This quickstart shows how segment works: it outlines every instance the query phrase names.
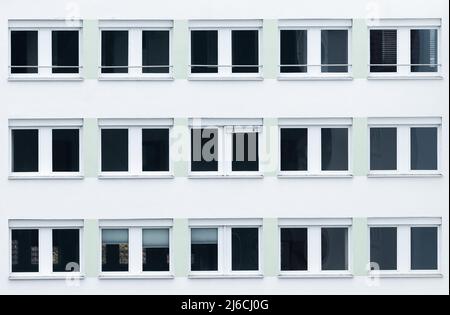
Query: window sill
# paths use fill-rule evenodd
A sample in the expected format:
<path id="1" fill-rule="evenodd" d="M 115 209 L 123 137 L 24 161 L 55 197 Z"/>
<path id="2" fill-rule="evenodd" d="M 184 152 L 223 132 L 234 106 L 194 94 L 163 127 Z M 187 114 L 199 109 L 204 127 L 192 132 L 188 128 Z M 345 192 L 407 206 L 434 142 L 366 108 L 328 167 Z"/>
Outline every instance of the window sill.
<path id="1" fill-rule="evenodd" d="M 100 174 L 99 176 L 98 174 L 98 179 L 104 180 L 111 179 L 130 179 L 128 180 L 137 179 L 173 179 L 175 178 L 173 174 L 161 175 L 108 175 Z"/>
<path id="2" fill-rule="evenodd" d="M 10 180 L 83 180 L 85 176 L 81 175 L 72 175 L 74 176 L 68 175 L 61 176 L 55 175 L 42 176 L 40 175 L 12 175 L 8 176 L 9 181 Z"/>
<path id="3" fill-rule="evenodd" d="M 428 76 L 412 75 L 373 75 L 373 74 L 368 76 L 368 80 L 419 80 L 443 80 L 444 78 L 443 76 L 439 75 Z"/>
<path id="4" fill-rule="evenodd" d="M 387 173 L 383 174 L 382 173 L 378 174 L 368 174 L 367 177 L 370 178 L 439 178 L 443 177 L 443 174 L 435 173 L 434 175 L 433 173 L 427 174 L 403 174 Z"/>
<path id="5" fill-rule="evenodd" d="M 282 274 L 278 275 L 279 280 L 280 279 L 314 279 L 319 278 L 324 279 L 328 279 L 341 278 L 350 279 L 354 278 L 353 274 L 349 273 L 305 273 L 303 274 Z"/>
<path id="6" fill-rule="evenodd" d="M 282 75 L 278 75 L 277 80 L 280 81 L 353 81 L 354 79 L 351 75 L 341 76 L 294 76 Z"/>
<path id="7" fill-rule="evenodd" d="M 263 279 L 265 275 L 261 274 L 252 274 L 232 275 L 213 274 L 209 275 L 201 275 L 192 274 L 188 275 L 189 280 L 190 279 Z"/>
<path id="8" fill-rule="evenodd" d="M 264 81 L 263 77 L 259 75 L 255 76 L 216 76 L 204 77 L 190 76 L 188 77 L 188 81 Z"/>
<path id="9" fill-rule="evenodd" d="M 84 77 L 35 77 L 29 76 L 31 77 L 9 77 L 8 80 L 10 82 L 42 82 L 55 81 L 72 82 L 70 81 L 76 82 L 80 82 L 84 81 Z"/>
<path id="10" fill-rule="evenodd" d="M 226 175 L 228 176 L 222 175 L 207 175 L 195 174 L 191 174 L 187 176 L 190 179 L 263 179 L 265 175 L 260 174 L 256 175 Z"/>
<path id="11" fill-rule="evenodd" d="M 109 275 L 103 274 L 99 276 L 98 277 L 99 280 L 170 280 L 175 278 L 174 275 L 170 274 L 166 274 L 162 275 L 163 274 L 155 275 L 147 274 L 127 275 Z"/>
<path id="12" fill-rule="evenodd" d="M 444 276 L 438 272 L 434 273 L 388 273 L 378 272 L 376 273 L 371 273 L 370 272 L 369 277 L 374 278 L 388 278 L 386 279 L 393 278 L 410 278 L 414 279 L 415 278 L 419 279 L 428 278 L 443 278 Z"/>
<path id="13" fill-rule="evenodd" d="M 354 177 L 352 174 L 326 174 L 320 175 L 322 174 L 279 174 L 276 176 L 280 179 L 309 179 L 307 178 L 314 179 L 328 179 L 337 178 L 346 179 L 350 179 Z"/>
<path id="14" fill-rule="evenodd" d="M 9 276 L 9 280 L 13 281 L 26 280 L 84 280 L 86 276 L 78 274 L 74 275 L 69 275 L 65 274 L 67 275 L 46 275 L 48 276 L 40 275 L 11 275 Z"/>
<path id="15" fill-rule="evenodd" d="M 126 77 L 110 77 L 100 76 L 99 78 L 98 76 L 98 81 L 174 81 L 175 79 L 174 77 L 170 76 L 165 76 L 145 77 L 131 77 L 124 76 Z"/>

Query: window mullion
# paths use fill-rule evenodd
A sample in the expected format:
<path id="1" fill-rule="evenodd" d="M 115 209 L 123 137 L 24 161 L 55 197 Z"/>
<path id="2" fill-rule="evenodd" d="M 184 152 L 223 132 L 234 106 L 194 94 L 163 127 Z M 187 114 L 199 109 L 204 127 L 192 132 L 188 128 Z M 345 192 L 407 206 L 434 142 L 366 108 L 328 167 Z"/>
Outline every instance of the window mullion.
<path id="1" fill-rule="evenodd" d="M 317 174 L 321 172 L 321 127 L 314 126 L 308 128 L 308 155 L 307 159 L 308 163 L 308 173 Z"/>
<path id="2" fill-rule="evenodd" d="M 397 160 L 398 162 L 397 169 L 400 173 L 405 174 L 410 172 L 410 126 L 399 126 L 397 129 Z"/>
<path id="3" fill-rule="evenodd" d="M 129 228 L 129 272 L 132 274 L 137 274 L 141 273 L 142 269 L 142 228 Z"/>
<path id="4" fill-rule="evenodd" d="M 397 228 L 398 238 L 397 248 L 398 256 L 398 271 L 401 273 L 407 273 L 410 271 L 411 261 L 411 230 L 410 226 L 401 226 Z"/>
<path id="5" fill-rule="evenodd" d="M 308 228 L 308 272 L 315 273 L 319 273 L 321 270 L 321 228 L 316 226 Z"/>
<path id="6" fill-rule="evenodd" d="M 398 73 L 401 75 L 409 75 L 411 67 L 407 66 L 411 64 L 411 56 L 410 29 L 402 27 L 398 29 L 398 35 L 397 46 L 398 44 L 397 52 L 398 50 L 397 62 L 400 66 L 398 68 Z"/>
<path id="7" fill-rule="evenodd" d="M 52 233 L 52 229 L 46 228 L 40 228 L 39 231 L 39 273 L 44 275 L 48 275 L 52 273 L 53 269 L 53 248 Z"/>
<path id="8" fill-rule="evenodd" d="M 131 77 L 135 77 L 139 76 L 142 72 L 142 68 L 140 68 L 142 65 L 142 29 L 129 29 L 129 59 L 128 63 L 129 69 L 129 73 Z"/>
<path id="9" fill-rule="evenodd" d="M 129 172 L 134 175 L 142 172 L 142 129 L 138 127 L 129 127 L 129 145 L 128 149 L 129 159 Z"/>
<path id="10" fill-rule="evenodd" d="M 38 33 L 38 64 L 41 68 L 38 69 L 39 75 L 45 77 L 51 76 L 52 72 L 52 30 L 48 29 L 40 29 Z"/>
<path id="11" fill-rule="evenodd" d="M 218 30 L 218 62 L 219 66 L 227 66 L 225 67 L 219 67 L 219 75 L 232 75 L 232 68 L 230 67 L 232 64 L 232 30 L 228 28 L 222 28 Z"/>
<path id="12" fill-rule="evenodd" d="M 39 174 L 44 175 L 50 175 L 53 171 L 53 157 L 52 150 L 53 152 L 52 143 L 52 128 L 39 128 L 39 152 L 38 158 L 39 166 Z"/>
<path id="13" fill-rule="evenodd" d="M 307 55 L 308 67 L 308 74 L 315 76 L 320 75 L 321 71 L 321 67 L 317 65 L 321 65 L 321 29 L 317 28 L 310 28 L 307 32 L 307 51 L 308 57 Z"/>

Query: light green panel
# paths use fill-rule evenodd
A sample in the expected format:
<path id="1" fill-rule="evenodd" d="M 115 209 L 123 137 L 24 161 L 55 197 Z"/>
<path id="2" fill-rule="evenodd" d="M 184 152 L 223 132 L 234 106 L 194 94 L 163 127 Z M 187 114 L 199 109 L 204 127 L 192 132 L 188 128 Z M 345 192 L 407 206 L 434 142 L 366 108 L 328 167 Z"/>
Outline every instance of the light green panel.
<path id="1" fill-rule="evenodd" d="M 367 218 L 354 218 L 353 221 L 352 233 L 353 255 L 353 274 L 356 276 L 365 276 L 369 274 L 367 269 L 368 265 L 369 249 L 369 239 L 368 222 Z"/>
<path id="2" fill-rule="evenodd" d="M 270 177 L 277 176 L 278 168 L 278 118 L 264 118 L 264 141 L 263 150 L 261 158 L 261 164 L 263 172 L 265 177 Z"/>
<path id="3" fill-rule="evenodd" d="M 365 79 L 368 77 L 369 51 L 369 47 L 368 43 L 369 37 L 369 32 L 366 20 L 364 19 L 353 19 L 352 38 L 352 54 L 353 74 L 355 79 Z"/>
<path id="4" fill-rule="evenodd" d="M 369 155 L 368 132 L 368 118 L 354 118 L 353 121 L 353 171 L 355 176 L 367 176 L 369 171 L 369 161 L 368 153 Z"/>
<path id="5" fill-rule="evenodd" d="M 96 178 L 98 175 L 98 152 L 99 148 L 98 139 L 98 124 L 97 119 L 89 118 L 84 119 L 83 134 L 84 142 L 83 140 L 84 163 L 84 174 L 86 178 Z"/>
<path id="6" fill-rule="evenodd" d="M 189 139 L 190 135 L 189 132 L 188 119 L 182 118 L 176 118 L 174 121 L 174 126 L 172 134 L 172 153 L 174 173 L 174 177 L 188 177 L 189 146 Z"/>
<path id="7" fill-rule="evenodd" d="M 263 221 L 263 242 L 264 264 L 264 277 L 274 277 L 278 275 L 279 270 L 278 266 L 279 252 L 280 252 L 279 247 L 278 223 L 278 219 L 274 218 L 265 218 Z"/>
<path id="8" fill-rule="evenodd" d="M 99 48 L 99 27 L 98 20 L 84 20 L 83 25 L 83 57 L 84 75 L 85 79 L 97 79 L 98 75 L 98 70 Z"/>
<path id="9" fill-rule="evenodd" d="M 264 66 L 263 71 L 265 79 L 276 79 L 278 74 L 279 54 L 279 39 L 278 20 L 264 20 L 263 25 L 263 51 L 264 57 L 263 64 Z"/>
<path id="10" fill-rule="evenodd" d="M 174 273 L 176 277 L 187 277 L 189 272 L 190 260 L 190 256 L 189 249 L 190 247 L 189 242 L 190 238 L 189 231 L 189 223 L 188 219 L 175 219 L 173 226 L 173 237 Z"/>
<path id="11" fill-rule="evenodd" d="M 99 241 L 99 225 L 97 220 L 84 220 L 84 239 L 85 271 L 86 277 L 97 277 L 99 270 L 99 250 L 100 246 Z"/>
<path id="12" fill-rule="evenodd" d="M 173 37 L 173 55 L 174 75 L 175 79 L 187 79 L 189 71 L 189 62 L 188 58 L 189 54 L 188 50 L 189 44 L 189 28 L 187 20 L 174 20 Z"/>

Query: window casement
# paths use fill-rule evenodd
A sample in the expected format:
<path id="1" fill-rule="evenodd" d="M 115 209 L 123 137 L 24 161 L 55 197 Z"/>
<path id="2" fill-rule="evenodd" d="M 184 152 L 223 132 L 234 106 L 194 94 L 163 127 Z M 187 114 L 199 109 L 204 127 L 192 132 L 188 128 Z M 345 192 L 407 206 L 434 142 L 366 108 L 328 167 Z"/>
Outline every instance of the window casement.
<path id="1" fill-rule="evenodd" d="M 279 142 L 279 177 L 285 177 L 308 176 L 340 176 L 347 177 L 352 175 L 352 163 L 351 128 L 353 123 L 351 118 L 321 119 L 298 119 L 288 118 L 279 120 L 280 129 Z"/>
<path id="2" fill-rule="evenodd" d="M 10 46 L 9 55 L 9 76 L 10 80 L 81 80 L 83 74 L 82 57 L 82 35 L 83 21 L 70 21 L 54 20 L 50 21 L 36 20 L 9 20 L 9 27 Z"/>
<path id="3" fill-rule="evenodd" d="M 341 277 L 350 276 L 352 271 L 350 252 L 351 245 L 350 243 L 351 235 L 352 219 L 280 219 L 279 224 L 279 240 L 280 244 L 279 261 L 279 277 L 309 277 L 332 276 Z"/>
<path id="4" fill-rule="evenodd" d="M 370 247 L 369 259 L 370 273 L 373 275 L 388 276 L 406 276 L 411 275 L 438 276 L 440 271 L 441 233 L 442 218 L 369 218 L 369 249 Z"/>
<path id="5" fill-rule="evenodd" d="M 173 173 L 170 157 L 171 132 L 173 125 L 173 119 L 99 119 L 99 138 L 100 148 L 99 152 L 100 174 L 100 178 L 118 178 L 122 177 L 129 178 L 171 178 Z"/>
<path id="6" fill-rule="evenodd" d="M 262 220 L 258 219 L 232 219 L 228 220 L 216 219 L 193 219 L 189 221 L 190 227 L 190 250 L 191 256 L 189 277 L 195 278 L 210 277 L 262 277 L 262 243 L 261 238 L 262 234 Z"/>
<path id="7" fill-rule="evenodd" d="M 173 69 L 171 53 L 172 47 L 171 41 L 172 37 L 173 21 L 155 20 L 140 20 L 136 21 L 114 20 L 102 20 L 99 22 L 101 50 L 99 58 L 100 59 L 99 76 L 100 80 L 119 80 L 123 79 L 142 80 L 173 80 Z"/>
<path id="8" fill-rule="evenodd" d="M 280 44 L 280 53 L 279 80 L 300 79 L 351 79 L 352 75 L 351 53 L 352 41 L 352 20 L 279 20 Z"/>
<path id="9" fill-rule="evenodd" d="M 48 279 L 83 278 L 83 259 L 82 250 L 83 230 L 84 222 L 79 220 L 9 220 L 10 240 L 10 279 L 25 279 L 29 278 L 44 279 Z"/>
<path id="10" fill-rule="evenodd" d="M 260 164 L 262 128 L 263 124 L 262 119 L 190 119 L 190 140 L 191 138 L 189 172 L 191 177 L 262 177 L 262 173 Z"/>
<path id="11" fill-rule="evenodd" d="M 10 137 L 10 171 L 9 175 L 11 179 L 42 178 L 82 178 L 83 174 L 82 151 L 82 133 L 83 119 L 39 119 L 35 120 L 25 119 L 15 119 L 9 121 Z"/>
<path id="12" fill-rule="evenodd" d="M 370 169 L 369 176 L 406 176 L 410 175 L 425 176 L 436 176 L 440 175 L 440 154 L 441 130 L 442 118 L 429 117 L 431 118 L 369 118 L 369 165 Z"/>
<path id="13" fill-rule="evenodd" d="M 190 36 L 190 73 L 189 78 L 193 80 L 213 79 L 262 79 L 261 49 L 262 20 L 233 20 L 229 21 L 221 20 L 217 21 L 199 20 L 189 20 Z"/>
<path id="14" fill-rule="evenodd" d="M 439 78 L 442 67 L 440 63 L 442 59 L 440 49 L 441 23 L 441 19 L 383 19 L 374 21 L 369 23 L 369 43 L 370 59 L 369 70 L 371 79 L 404 77 L 409 78 Z"/>
<path id="15" fill-rule="evenodd" d="M 99 253 L 101 253 L 99 262 L 100 278 L 119 278 L 123 277 L 150 278 L 173 278 L 172 247 L 172 232 L 173 220 L 153 219 L 155 220 L 100 220 L 100 244 Z"/>

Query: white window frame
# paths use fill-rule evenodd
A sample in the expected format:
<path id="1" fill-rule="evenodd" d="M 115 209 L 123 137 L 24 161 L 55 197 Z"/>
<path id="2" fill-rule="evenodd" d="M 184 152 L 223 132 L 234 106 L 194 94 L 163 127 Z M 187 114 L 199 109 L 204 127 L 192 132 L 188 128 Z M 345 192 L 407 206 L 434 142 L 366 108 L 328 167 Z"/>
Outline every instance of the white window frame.
<path id="1" fill-rule="evenodd" d="M 99 38 L 100 48 L 98 54 L 98 76 L 99 80 L 142 80 L 169 81 L 174 79 L 173 68 L 173 59 L 172 55 L 173 49 L 173 20 L 168 20 L 99 20 Z M 143 62 L 142 39 L 144 31 L 169 31 L 169 65 L 166 66 L 169 68 L 169 73 L 143 73 Z M 128 73 L 102 73 L 102 47 L 101 47 L 103 31 L 128 31 Z"/>
<path id="2" fill-rule="evenodd" d="M 9 159 L 9 179 L 81 179 L 84 177 L 83 142 L 83 119 L 11 119 L 9 122 L 9 146 L 10 150 Z M 59 129 L 71 129 L 79 131 L 79 172 L 53 172 L 52 159 L 52 130 L 57 130 Z M 12 130 L 38 130 L 38 172 L 13 172 L 13 145 Z"/>
<path id="3" fill-rule="evenodd" d="M 8 45 L 8 64 L 9 66 L 8 73 L 10 81 L 32 81 L 41 80 L 45 81 L 50 80 L 78 81 L 83 79 L 83 20 L 9 20 Z M 52 31 L 78 31 L 79 35 L 79 73 L 74 73 L 56 74 L 52 73 L 53 66 L 52 61 Z M 38 67 L 38 73 L 13 74 L 11 62 L 11 31 L 38 31 L 38 64 L 33 66 Z"/>
<path id="4" fill-rule="evenodd" d="M 190 178 L 262 178 L 263 174 L 261 159 L 263 153 L 262 149 L 263 141 L 263 119 L 190 119 L 189 136 L 189 164 L 188 173 Z M 204 172 L 192 171 L 192 139 L 191 134 L 194 129 L 218 129 L 218 171 L 210 172 Z M 258 141 L 259 171 L 248 171 L 238 172 L 232 171 L 233 151 L 233 134 L 241 132 L 257 133 Z"/>
<path id="5" fill-rule="evenodd" d="M 135 220 L 100 220 L 99 225 L 99 252 L 98 269 L 99 279 L 118 279 L 125 278 L 148 279 L 174 279 L 174 255 L 173 224 L 173 220 L 169 219 L 147 219 Z M 167 229 L 169 232 L 169 271 L 143 271 L 143 231 L 149 229 Z M 128 272 L 102 272 L 102 249 L 103 245 L 102 230 L 128 230 Z"/>
<path id="6" fill-rule="evenodd" d="M 263 80 L 263 55 L 262 51 L 263 47 L 262 42 L 262 28 L 263 24 L 262 20 L 189 20 L 189 42 L 188 40 L 189 61 L 188 80 Z M 192 31 L 218 31 L 218 73 L 192 73 L 191 69 L 193 65 L 191 65 L 192 58 L 191 53 L 191 37 Z M 232 61 L 232 31 L 240 31 L 249 30 L 258 31 L 258 55 L 259 65 L 254 67 L 258 67 L 258 73 L 233 73 L 232 70 L 233 66 Z"/>
<path id="7" fill-rule="evenodd" d="M 302 30 L 307 32 L 307 66 L 307 73 L 282 73 L 280 69 L 286 65 L 278 64 L 278 80 L 350 80 L 353 78 L 352 51 L 352 44 L 353 38 L 352 34 L 353 24 L 352 20 L 345 19 L 327 20 L 318 20 L 313 19 L 309 20 L 279 20 L 279 35 L 281 31 L 290 30 Z M 348 72 L 340 73 L 326 73 L 322 72 L 321 47 L 321 41 L 322 39 L 321 32 L 328 30 L 344 30 L 348 31 Z M 281 56 L 281 36 L 279 37 L 278 47 Z M 282 60 L 278 60 L 279 64 Z"/>
<path id="8" fill-rule="evenodd" d="M 83 220 L 9 220 L 9 280 L 35 279 L 66 280 L 83 279 L 85 275 L 84 266 L 84 224 Z M 12 272 L 12 230 L 38 230 L 39 240 L 39 272 L 21 273 Z M 53 272 L 53 243 L 52 230 L 62 230 L 64 229 L 79 230 L 80 270 L 79 272 Z"/>
<path id="9" fill-rule="evenodd" d="M 442 118 L 438 117 L 419 117 L 415 118 L 369 118 L 368 123 L 369 127 L 368 138 L 368 155 L 369 177 L 409 176 L 441 176 L 442 164 Z M 371 154 L 371 134 L 371 128 L 397 128 L 397 170 L 370 170 Z M 437 170 L 411 170 L 411 128 L 437 128 Z"/>
<path id="10" fill-rule="evenodd" d="M 442 63 L 443 59 L 442 46 L 442 30 L 441 32 L 442 23 L 442 19 L 379 19 L 369 21 L 368 25 L 369 35 L 368 41 L 369 63 L 368 67 L 369 79 L 442 79 Z M 371 72 L 370 55 L 370 34 L 371 30 L 397 30 L 397 72 L 387 73 L 377 73 Z M 411 69 L 412 65 L 411 56 L 411 31 L 414 30 L 423 30 L 421 29 L 437 30 L 438 36 L 438 59 L 437 72 L 412 72 Z"/>
<path id="11" fill-rule="evenodd" d="M 263 278 L 263 248 L 262 219 L 191 219 L 189 222 L 189 278 Z M 258 259 L 259 267 L 257 271 L 232 271 L 232 228 L 258 228 Z M 211 229 L 217 229 L 218 233 L 218 271 L 192 271 L 191 257 L 192 251 L 192 229 L 198 229 L 196 228 Z"/>
<path id="12" fill-rule="evenodd" d="M 154 178 L 156 179 L 173 178 L 173 162 L 171 158 L 172 152 L 171 152 L 174 139 L 172 140 L 174 119 L 99 119 L 98 124 L 99 128 L 98 139 L 100 145 L 98 150 L 99 172 L 98 177 L 103 179 L 112 178 Z M 169 129 L 169 171 L 153 172 L 143 172 L 142 149 L 142 129 Z M 106 172 L 102 171 L 102 146 L 101 148 L 102 132 L 103 129 L 128 129 L 128 172 Z"/>
<path id="13" fill-rule="evenodd" d="M 352 272 L 353 268 L 353 257 L 352 246 L 353 242 L 352 238 L 353 228 L 353 219 L 347 218 L 341 218 L 319 219 L 312 218 L 308 219 L 300 219 L 284 218 L 279 220 L 277 245 L 279 249 L 278 254 L 278 277 L 281 278 L 335 278 L 333 277 L 349 278 L 353 276 Z M 281 267 L 281 230 L 287 228 L 302 228 L 307 229 L 308 247 L 308 270 L 304 271 L 283 271 Z M 322 237 L 321 233 L 323 228 L 343 228 L 347 229 L 348 247 L 348 270 L 334 271 L 328 271 L 322 270 Z"/>
<path id="14" fill-rule="evenodd" d="M 441 276 L 443 247 L 442 240 L 442 218 L 369 218 L 368 221 L 368 257 L 369 267 L 371 264 L 371 254 L 370 250 L 371 246 L 370 231 L 371 228 L 393 227 L 397 229 L 397 270 L 392 271 L 386 270 L 369 270 L 369 275 L 375 277 L 437 277 Z M 437 246 L 438 250 L 438 266 L 437 270 L 411 270 L 411 228 L 415 227 L 430 227 L 437 228 L 438 236 L 438 242 Z"/>

